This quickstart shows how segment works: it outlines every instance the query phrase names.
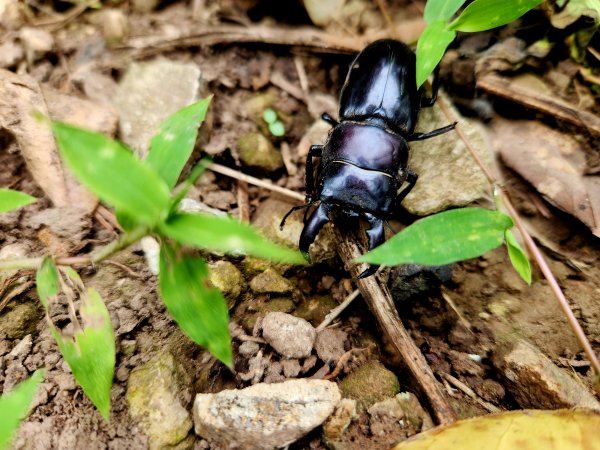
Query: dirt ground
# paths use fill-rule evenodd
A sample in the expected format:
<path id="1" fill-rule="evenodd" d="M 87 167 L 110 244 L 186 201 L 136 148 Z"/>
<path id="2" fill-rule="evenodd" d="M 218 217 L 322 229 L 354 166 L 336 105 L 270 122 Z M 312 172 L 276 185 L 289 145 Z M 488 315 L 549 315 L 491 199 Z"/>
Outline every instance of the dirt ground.
<path id="1" fill-rule="evenodd" d="M 35 82 L 64 94 L 102 103 L 114 88 L 107 81 L 119 82 L 132 61 L 143 62 L 158 57 L 194 63 L 201 67 L 204 92 L 214 94 L 211 112 L 200 136 L 196 160 L 205 152 L 221 163 L 303 194 L 305 157 L 297 148 L 321 112 L 333 108 L 355 49 L 363 44 L 357 36 L 385 29 L 385 21 L 375 4 L 356 2 L 362 20 L 333 21 L 325 30 L 329 36 L 344 36 L 343 45 L 293 32 L 300 24 L 318 32 L 300 1 L 284 7 L 275 1 L 234 0 L 214 2 L 195 1 L 113 2 L 94 9 L 67 2 L 31 2 L 4 18 L 0 44 L 17 52 L 14 62 L 3 62 L 5 70 L 31 76 Z M 535 121 L 577 143 L 568 160 L 576 162 L 592 203 L 599 200 L 597 132 L 585 117 L 597 117 L 597 87 L 578 70 L 585 64 L 569 59 L 565 30 L 556 29 L 544 35 L 550 20 L 538 10 L 515 24 L 492 32 L 458 37 L 441 66 L 442 85 L 459 112 L 482 124 L 495 152 L 493 167 L 548 262 L 594 349 L 600 351 L 600 248 L 595 223 L 577 212 L 577 192 L 566 201 L 540 189 L 542 175 L 531 173 L 505 155 L 501 146 L 518 146 L 522 135 L 530 147 L 542 146 L 524 122 Z M 195 394 L 245 386 L 260 381 L 277 381 L 288 378 L 276 353 L 265 347 L 265 365 L 259 374 L 241 347 L 244 340 L 234 339 L 235 375 L 190 341 L 169 318 L 157 293 L 157 283 L 138 244 L 97 266 L 80 269 L 85 286 L 95 286 L 107 304 L 117 339 L 117 357 L 110 422 L 105 422 L 75 382 L 50 333 L 29 272 L 14 272 L 0 277 L 0 387 L 6 392 L 42 365 L 48 370 L 30 416 L 25 420 L 13 444 L 15 449 L 79 449 L 214 448 L 191 430 L 176 446 L 155 447 L 140 420 L 132 417 L 126 394 L 131 373 L 160 353 L 171 353 L 182 370 L 177 397 L 189 411 Z M 397 269 L 384 269 L 377 277 L 395 293 L 396 305 L 405 326 L 432 369 L 459 418 L 530 407 L 551 409 L 576 406 L 558 395 L 539 394 L 537 382 L 511 381 L 506 357 L 517 343 L 525 340 L 593 396 L 591 368 L 538 267 L 534 267 L 531 287 L 525 284 L 511 266 L 504 247 L 476 259 L 452 265 L 443 277 L 419 269 L 411 277 Z M 33 257 L 48 253 L 72 256 L 88 252 L 113 240 L 119 231 L 97 215 L 72 206 L 57 208 L 32 176 L 15 135 L 5 128 L 0 136 L 0 185 L 39 197 L 39 202 L 0 217 L 0 257 Z M 339 256 L 333 254 L 307 268 L 277 268 L 293 286 L 283 294 L 254 292 L 248 285 L 262 267 L 257 263 L 239 258 L 229 259 L 243 275 L 241 292 L 232 301 L 231 316 L 244 335 L 252 335 L 257 321 L 268 311 L 280 311 L 303 317 L 315 326 L 356 287 Z M 344 331 L 343 350 L 350 353 L 333 380 L 339 383 L 368 361 L 377 360 L 398 377 L 400 391 L 414 392 L 425 409 L 428 403 L 360 296 L 337 320 L 335 328 Z M 264 206 L 271 200 L 290 202 L 278 194 L 251 185 L 244 197 L 242 182 L 211 171 L 192 189 L 191 197 L 214 208 L 261 223 L 260 214 L 281 214 L 281 207 Z M 362 410 L 337 443 L 326 440 L 321 426 L 288 448 L 385 449 L 421 430 L 421 426 L 398 427 Z M 533 71 L 567 104 L 582 112 L 580 123 L 561 120 L 551 107 L 537 108 L 507 88 L 504 96 L 475 88 L 475 82 L 493 72 L 474 69 L 482 61 L 512 75 Z M 283 164 L 267 173 L 240 161 L 239 136 L 258 129 L 283 153 Z M 423 2 L 389 1 L 387 7 L 406 36 L 418 35 Z M 245 108 L 262 111 L 265 105 L 274 107 L 287 129 L 284 137 L 275 139 L 252 113 L 239 114 Z M 521 40 L 522 60 L 490 58 L 488 48 L 516 37 Z M 53 41 L 45 51 L 42 43 L 25 44 L 22 27 L 46 31 Z M 323 378 L 327 364 L 315 358 L 294 376 Z M 554 44 L 553 51 L 537 57 L 529 47 L 545 36 Z M 52 310 L 53 323 L 69 331 L 67 305 Z M 411 223 L 417 217 L 402 209 L 397 216 L 398 227 Z M 523 150 L 522 160 L 546 170 L 548 166 Z M 244 35 L 224 32 L 234 26 L 252 30 Z M 257 23 L 272 32 L 252 35 Z M 208 36 L 184 39 L 210 29 Z M 212 264 L 225 258 L 206 255 Z M 105 11 L 119 11 L 113 18 Z"/>

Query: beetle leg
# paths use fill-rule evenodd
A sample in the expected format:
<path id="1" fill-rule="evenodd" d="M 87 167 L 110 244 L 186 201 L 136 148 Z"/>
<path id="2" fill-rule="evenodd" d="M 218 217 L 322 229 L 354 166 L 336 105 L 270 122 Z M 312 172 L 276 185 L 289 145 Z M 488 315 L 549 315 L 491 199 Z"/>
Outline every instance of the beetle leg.
<path id="1" fill-rule="evenodd" d="M 439 87 L 439 65 L 434 72 L 434 76 L 432 84 L 432 90 L 431 97 L 421 97 L 420 104 L 420 108 L 428 107 L 432 107 L 437 99 Z"/>
<path id="2" fill-rule="evenodd" d="M 331 115 L 326 112 L 324 112 L 321 117 L 321 119 L 329 124 L 333 127 L 339 125 L 339 122 L 334 119 Z"/>
<path id="3" fill-rule="evenodd" d="M 321 203 L 311 214 L 302 231 L 299 243 L 299 249 L 308 260 L 308 251 L 311 244 L 313 243 L 322 227 L 330 221 L 329 214 L 329 209 L 328 205 Z"/>
<path id="4" fill-rule="evenodd" d="M 316 189 L 314 185 L 314 178 L 313 157 L 321 157 L 322 153 L 323 145 L 312 145 L 309 150 L 308 155 L 307 153 L 306 168 L 305 183 L 306 201 L 308 202 L 312 201 L 314 196 L 316 193 Z"/>
<path id="5" fill-rule="evenodd" d="M 437 136 L 453 130 L 458 122 L 453 123 L 441 128 L 436 129 L 429 132 L 423 133 L 413 133 L 412 135 L 408 136 L 406 140 L 409 141 L 423 140 Z"/>
<path id="6" fill-rule="evenodd" d="M 368 249 L 369 251 L 373 249 L 384 242 L 385 238 L 384 231 L 384 224 L 383 220 L 369 213 L 364 214 L 370 226 L 366 231 L 368 239 Z M 359 276 L 359 278 L 365 278 L 375 273 L 378 269 L 380 265 L 369 265 Z"/>
<path id="7" fill-rule="evenodd" d="M 397 205 L 406 197 L 416 184 L 418 177 L 416 173 L 409 169 L 407 169 L 407 173 L 405 181 L 409 184 L 399 192 L 396 198 Z"/>

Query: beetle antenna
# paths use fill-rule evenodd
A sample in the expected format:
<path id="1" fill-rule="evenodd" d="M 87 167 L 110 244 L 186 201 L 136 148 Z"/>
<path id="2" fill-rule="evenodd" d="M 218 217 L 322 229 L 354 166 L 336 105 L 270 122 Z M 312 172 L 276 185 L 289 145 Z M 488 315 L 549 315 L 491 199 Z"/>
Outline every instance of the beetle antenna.
<path id="1" fill-rule="evenodd" d="M 308 212 L 308 208 L 309 208 L 314 205 L 318 202 L 318 199 L 303 205 L 292 207 L 284 216 L 281 221 L 279 226 L 280 230 L 283 230 L 283 228 L 288 217 L 294 212 L 303 209 L 307 209 L 304 216 L 305 217 L 304 221 L 306 221 L 306 212 Z"/>

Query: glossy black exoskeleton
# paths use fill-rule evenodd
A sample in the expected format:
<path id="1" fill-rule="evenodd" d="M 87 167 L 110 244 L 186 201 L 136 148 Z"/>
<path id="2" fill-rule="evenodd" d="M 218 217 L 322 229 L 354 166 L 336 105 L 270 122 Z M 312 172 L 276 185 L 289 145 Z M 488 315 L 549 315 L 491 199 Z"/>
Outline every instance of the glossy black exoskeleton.
<path id="1" fill-rule="evenodd" d="M 379 40 L 367 46 L 353 61 L 340 94 L 339 109 L 339 122 L 325 113 L 322 118 L 333 126 L 324 145 L 312 145 L 308 154 L 306 166 L 306 205 L 294 208 L 289 212 L 321 202 L 305 223 L 300 239 L 299 248 L 305 255 L 321 229 L 330 219 L 330 214 L 334 209 L 349 217 L 363 216 L 370 223 L 367 233 L 369 251 L 384 242 L 384 220 L 390 217 L 396 206 L 410 191 L 416 183 L 417 175 L 407 168 L 409 152 L 408 141 L 430 138 L 451 130 L 455 124 L 426 133 L 414 133 L 419 108 L 433 106 L 437 96 L 437 76 L 434 82 L 431 99 L 424 97 L 422 91 L 416 87 L 415 53 L 407 46 L 396 40 Z M 313 163 L 315 157 L 322 158 L 315 187 Z M 375 273 L 378 266 L 371 266 L 359 275 L 363 278 Z M 407 186 L 399 190 L 406 181 Z"/>

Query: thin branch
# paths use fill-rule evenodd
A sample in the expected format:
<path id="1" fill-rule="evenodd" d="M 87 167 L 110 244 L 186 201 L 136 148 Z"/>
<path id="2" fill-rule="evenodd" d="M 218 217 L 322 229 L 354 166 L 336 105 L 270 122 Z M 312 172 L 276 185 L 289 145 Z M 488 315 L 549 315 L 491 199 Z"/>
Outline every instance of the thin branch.
<path id="1" fill-rule="evenodd" d="M 318 326 L 315 331 L 318 333 L 324 329 L 336 318 L 357 298 L 361 291 L 357 289 L 347 296 L 341 304 L 334 308 L 327 314 L 322 322 Z"/>
<path id="2" fill-rule="evenodd" d="M 542 254 L 525 227 L 505 190 L 501 188 L 500 192 L 502 203 L 521 235 L 524 243 L 531 257 L 535 260 L 547 281 L 566 317 L 568 323 L 590 362 L 595 374 L 596 380 L 600 377 L 600 363 L 588 339 L 572 311 L 570 306 L 555 277 Z M 493 188 L 499 185 L 488 168 L 479 157 L 475 149 L 467 137 L 462 131 L 462 129 L 459 122 L 455 129 L 469 152 L 481 169 L 490 184 Z M 439 96 L 438 104 L 446 116 L 450 121 L 457 122 L 457 118 L 451 110 L 443 98 Z"/>
<path id="3" fill-rule="evenodd" d="M 305 196 L 297 192 L 278 186 L 267 180 L 263 180 L 258 178 L 247 175 L 241 172 L 216 163 L 212 163 L 207 167 L 213 171 L 230 177 L 239 180 L 279 193 L 293 199 L 303 202 L 305 201 Z"/>

